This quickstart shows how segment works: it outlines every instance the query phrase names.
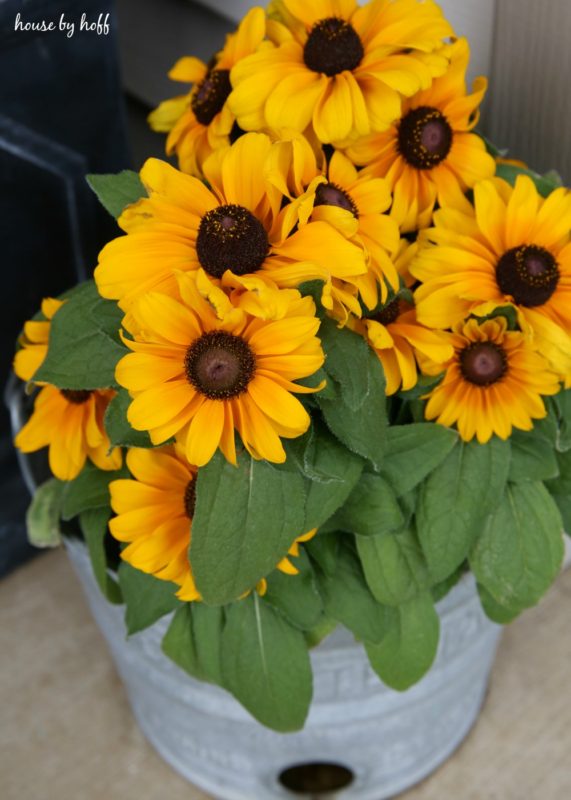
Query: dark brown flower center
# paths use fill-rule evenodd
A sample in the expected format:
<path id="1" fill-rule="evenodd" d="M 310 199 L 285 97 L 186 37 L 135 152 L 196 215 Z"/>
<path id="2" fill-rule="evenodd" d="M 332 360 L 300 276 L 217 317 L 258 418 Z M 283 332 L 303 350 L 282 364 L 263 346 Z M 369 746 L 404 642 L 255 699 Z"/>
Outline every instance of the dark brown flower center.
<path id="1" fill-rule="evenodd" d="M 539 306 L 545 303 L 555 292 L 559 279 L 559 271 L 557 263 L 551 253 L 541 247 L 524 245 L 510 250 L 503 254 L 496 267 L 496 279 L 498 286 L 503 293 L 512 297 L 516 304 L 531 307 Z"/>
<path id="2" fill-rule="evenodd" d="M 423 106 L 411 111 L 403 117 L 398 126 L 398 149 L 402 156 L 409 164 L 417 169 L 424 170 L 430 169 L 441 163 L 447 156 L 451 148 L 453 136 L 452 128 L 442 113 L 437 109 Z"/>
<path id="3" fill-rule="evenodd" d="M 245 392 L 249 383 L 254 375 L 256 367 L 255 355 L 246 341 L 240 337 L 225 331 L 211 331 L 202 335 L 189 346 L 185 359 L 185 371 L 188 381 L 202 394 L 211 399 L 219 400 L 232 398 Z"/>
<path id="4" fill-rule="evenodd" d="M 400 298 L 397 297 L 392 300 L 376 313 L 373 319 L 386 326 L 396 321 L 399 315 L 401 303 Z"/>
<path id="5" fill-rule="evenodd" d="M 186 516 L 190 519 L 192 519 L 194 514 L 196 499 L 196 478 L 191 478 L 186 487 L 184 495 L 184 509 Z"/>
<path id="6" fill-rule="evenodd" d="M 238 205 L 225 205 L 209 211 L 202 219 L 199 226 L 196 245 L 198 258 L 202 266 L 210 275 L 220 278 L 227 269 L 238 275 L 243 275 L 254 272 L 260 268 L 269 251 L 269 243 L 267 233 L 261 222 L 247 209 Z"/>
<path id="7" fill-rule="evenodd" d="M 219 70 L 215 69 L 210 71 L 198 86 L 191 99 L 191 108 L 198 122 L 206 126 L 210 124 L 214 118 L 222 109 L 226 101 L 232 90 L 229 70 Z"/>
<path id="8" fill-rule="evenodd" d="M 306 65 L 310 70 L 332 76 L 347 70 L 351 71 L 358 67 L 364 55 L 364 49 L 360 37 L 351 25 L 344 20 L 336 17 L 331 17 L 318 21 L 312 28 L 304 47 L 304 60 Z"/>
<path id="9" fill-rule="evenodd" d="M 351 212 L 354 216 L 358 217 L 358 210 L 355 204 L 349 194 L 335 184 L 331 183 L 322 183 L 317 187 L 314 206 L 325 205 L 336 206 Z"/>
<path id="10" fill-rule="evenodd" d="M 460 354 L 460 367 L 462 374 L 466 380 L 479 386 L 488 386 L 500 380 L 508 370 L 507 356 L 503 348 L 492 342 L 476 342 L 463 349 Z"/>
<path id="11" fill-rule="evenodd" d="M 85 390 L 65 390 L 60 390 L 61 395 L 69 402 L 73 404 L 80 405 L 85 403 L 90 397 L 93 391 Z"/>

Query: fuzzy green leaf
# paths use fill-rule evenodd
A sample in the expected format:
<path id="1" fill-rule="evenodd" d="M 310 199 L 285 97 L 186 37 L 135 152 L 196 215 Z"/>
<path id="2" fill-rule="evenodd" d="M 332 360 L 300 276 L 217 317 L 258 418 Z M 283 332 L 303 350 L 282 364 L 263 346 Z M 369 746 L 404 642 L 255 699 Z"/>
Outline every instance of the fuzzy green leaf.
<path id="1" fill-rule="evenodd" d="M 333 378 L 335 383 L 340 387 L 344 404 L 352 411 L 358 411 L 364 404 L 362 390 L 369 366 L 369 348 L 365 340 L 360 336 L 346 328 L 339 329 L 334 321 L 330 319 L 324 319 L 321 324 L 319 335 L 326 357 L 324 368 L 326 373 Z"/>
<path id="2" fill-rule="evenodd" d="M 434 581 L 443 581 L 464 561 L 481 531 L 487 518 L 495 509 L 502 496 L 510 464 L 510 444 L 495 438 L 486 444 L 458 442 L 443 462 L 432 472 L 421 486 L 416 516 L 418 536 Z"/>
<path id="3" fill-rule="evenodd" d="M 443 426 L 431 423 L 418 423 L 406 425 L 390 426 L 387 433 L 388 439 L 386 456 L 381 468 L 381 474 L 386 477 L 398 496 L 405 494 L 415 487 L 434 469 L 440 464 L 452 449 L 458 440 L 458 433 Z"/>
<path id="4" fill-rule="evenodd" d="M 381 603 L 391 606 L 397 606 L 407 602 L 430 587 L 431 581 L 425 558 L 412 528 L 406 528 L 400 533 L 370 537 L 357 537 L 357 549 L 368 585 L 376 599 Z"/>
<path id="5" fill-rule="evenodd" d="M 360 536 L 376 536 L 398 530 L 404 523 L 404 517 L 391 486 L 381 476 L 368 473 L 364 473 L 344 505 L 335 515 L 334 522 L 339 530 L 354 533 Z"/>
<path id="6" fill-rule="evenodd" d="M 326 615 L 340 622 L 353 632 L 356 637 L 364 641 L 380 642 L 386 631 L 386 609 L 377 602 L 367 586 L 359 560 L 349 547 L 345 546 L 340 549 L 336 569 L 333 575 L 319 574 L 318 579 L 319 588 L 322 596 Z"/>
<path id="7" fill-rule="evenodd" d="M 488 520 L 481 535 L 470 556 L 470 566 L 477 579 L 499 604 L 511 608 L 526 608 L 535 605 L 547 590 L 559 572 L 564 553 L 561 517 L 554 501 L 542 483 L 509 484 L 498 507 Z"/>
<path id="8" fill-rule="evenodd" d="M 286 451 L 289 457 L 305 477 L 306 503 L 306 514 L 305 527 L 307 531 L 320 526 L 333 515 L 336 510 L 343 504 L 360 477 L 365 462 L 338 442 L 322 425 L 314 424 L 305 436 L 287 443 Z"/>
<path id="9" fill-rule="evenodd" d="M 163 616 L 179 607 L 181 603 L 175 595 L 178 588 L 176 584 L 156 578 L 133 567 L 128 562 L 121 562 L 118 571 L 119 582 L 126 608 L 125 619 L 128 634 L 132 635 L 150 626 Z"/>
<path id="10" fill-rule="evenodd" d="M 141 198 L 146 197 L 147 193 L 137 172 L 125 170 L 117 174 L 91 174 L 87 176 L 87 183 L 97 196 L 100 202 L 110 215 L 117 219 L 125 208 Z"/>
<path id="11" fill-rule="evenodd" d="M 232 604 L 227 610 L 226 623 L 222 636 L 222 672 L 225 686 L 259 722 L 277 731 L 287 732 L 301 729 L 307 716 L 312 695 L 312 674 L 307 646 L 303 634 L 291 626 L 284 617 L 253 593 L 245 599 Z"/>
<path id="12" fill-rule="evenodd" d="M 177 665 L 195 678 L 222 686 L 221 653 L 222 634 L 224 623 L 224 609 L 220 607 L 211 607 L 198 603 L 185 603 L 178 608 L 162 641 L 162 651 Z"/>
<path id="13" fill-rule="evenodd" d="M 66 522 L 86 510 L 95 508 L 108 507 L 110 503 L 109 483 L 116 479 L 128 477 L 129 473 L 126 468 L 115 471 L 102 471 L 88 461 L 79 476 L 66 484 L 63 492 L 61 516 Z"/>
<path id="14" fill-rule="evenodd" d="M 308 631 L 315 627 L 320 621 L 323 611 L 323 605 L 315 581 L 309 558 L 303 549 L 298 556 L 290 560 L 299 571 L 297 575 L 285 574 L 275 569 L 267 578 L 267 589 L 264 600 L 283 613 L 290 623 L 301 630 Z"/>
<path id="15" fill-rule="evenodd" d="M 304 545 L 305 549 L 310 555 L 312 559 L 327 576 L 333 576 L 337 568 L 337 563 L 339 551 L 340 537 L 337 532 L 331 532 L 323 533 L 319 530 L 318 534 Z"/>
<path id="16" fill-rule="evenodd" d="M 267 576 L 284 556 L 295 539 L 305 533 L 305 494 L 303 478 L 299 472 L 273 466 L 267 462 L 254 460 L 245 452 L 241 453 L 236 467 L 228 463 L 221 453 L 217 452 L 211 461 L 199 471 L 197 481 L 197 499 L 193 522 L 190 558 L 197 587 L 207 604 L 220 605 L 230 602 L 255 586 L 259 580 Z"/>
<path id="17" fill-rule="evenodd" d="M 429 593 L 424 593 L 409 602 L 391 610 L 389 617 L 387 634 L 379 644 L 366 643 L 365 647 L 371 666 L 385 684 L 399 691 L 404 691 L 421 679 L 431 667 L 437 652 L 439 633 L 439 618 Z"/>
<path id="18" fill-rule="evenodd" d="M 351 451 L 369 460 L 377 469 L 381 465 L 386 446 L 387 428 L 387 416 L 384 373 L 378 357 L 360 336 L 347 330 L 338 330 L 330 320 L 320 331 L 320 338 L 324 330 L 324 344 L 327 354 L 325 369 L 330 378 L 330 392 L 336 392 L 333 400 L 317 394 L 315 398 L 331 431 Z"/>
<path id="19" fill-rule="evenodd" d="M 522 611 L 523 609 L 519 607 L 508 607 L 500 605 L 482 585 L 478 583 L 477 587 L 483 609 L 487 617 L 495 623 L 503 625 L 511 623 Z"/>
<path id="20" fill-rule="evenodd" d="M 529 481 L 541 481 L 556 478 L 559 474 L 559 468 L 555 452 L 549 441 L 533 432 L 514 431 L 510 439 L 511 447 L 511 462 L 509 474 L 509 480 L 514 482 Z"/>
<path id="21" fill-rule="evenodd" d="M 123 314 L 114 302 L 101 298 L 94 283 L 88 280 L 56 313 L 51 324 L 49 346 L 46 358 L 34 376 L 34 380 L 50 383 L 62 389 L 85 390 L 108 388 L 115 385 L 115 367 L 120 358 L 129 351 L 120 343 L 118 335 Z"/>
<path id="22" fill-rule="evenodd" d="M 136 447 L 148 448 L 153 446 L 148 432 L 144 431 L 137 431 L 133 429 L 127 420 L 127 409 L 132 401 L 128 393 L 125 389 L 120 389 L 117 394 L 110 403 L 107 409 L 104 422 L 106 431 L 113 446 Z"/>
<path id="23" fill-rule="evenodd" d="M 40 548 L 51 548 L 59 546 L 61 542 L 60 520 L 62 499 L 65 486 L 64 482 L 51 477 L 36 490 L 26 514 L 27 533 L 29 542 L 34 546 Z"/>
<path id="24" fill-rule="evenodd" d="M 111 576 L 108 569 L 105 545 L 105 539 L 108 529 L 108 523 L 112 510 L 108 507 L 85 510 L 81 513 L 79 519 L 81 529 L 87 545 L 95 577 L 102 592 L 110 602 L 118 604 L 122 602 L 122 596 L 120 588 L 116 581 Z"/>

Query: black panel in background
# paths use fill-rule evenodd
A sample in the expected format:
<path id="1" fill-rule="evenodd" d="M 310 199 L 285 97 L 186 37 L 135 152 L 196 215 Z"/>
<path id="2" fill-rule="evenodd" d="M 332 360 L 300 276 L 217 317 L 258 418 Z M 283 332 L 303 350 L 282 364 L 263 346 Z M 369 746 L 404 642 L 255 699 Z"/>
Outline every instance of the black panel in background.
<path id="1" fill-rule="evenodd" d="M 116 172 L 130 166 L 116 51 L 116 19 L 114 3 L 109 0 L 84 0 L 80 2 L 47 0 L 3 0 L 0 4 L 0 314 L 0 385 L 6 385 L 16 337 L 24 321 L 36 312 L 43 297 L 56 295 L 91 273 L 101 246 L 118 232 L 116 224 L 99 205 L 83 179 L 87 172 Z M 8 413 L 0 408 L 0 575 L 28 555 L 24 532 L 23 512 L 29 501 L 10 442 Z M 13 30 L 17 13 L 24 22 L 59 20 L 61 13 L 76 26 L 73 38 L 60 31 L 40 33 Z M 108 14 L 111 28 L 108 36 L 79 30 L 82 13 L 92 21 Z"/>

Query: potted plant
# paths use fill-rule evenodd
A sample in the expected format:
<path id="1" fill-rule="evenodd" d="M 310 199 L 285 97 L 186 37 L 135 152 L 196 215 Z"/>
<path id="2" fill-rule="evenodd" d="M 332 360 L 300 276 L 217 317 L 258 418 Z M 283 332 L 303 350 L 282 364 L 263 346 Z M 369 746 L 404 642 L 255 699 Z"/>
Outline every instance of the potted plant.
<path id="1" fill-rule="evenodd" d="M 224 798 L 283 797 L 295 765 L 336 762 L 329 788 L 345 786 L 346 797 L 386 797 L 421 778 L 454 749 L 478 715 L 500 627 L 540 600 L 557 575 L 563 558 L 563 527 L 570 522 L 571 384 L 571 194 L 551 175 L 540 177 L 520 163 L 508 161 L 474 130 L 487 81 L 464 86 L 470 51 L 432 2 L 275 1 L 267 11 L 253 8 L 208 65 L 188 56 L 177 62 L 170 77 L 190 84 L 189 93 L 164 103 L 151 115 L 151 125 L 168 133 L 167 152 L 177 156 L 180 168 L 150 158 L 139 173 L 90 176 L 90 185 L 124 232 L 102 250 L 93 279 L 45 303 L 21 335 L 14 370 L 37 393 L 33 412 L 14 439 L 23 454 L 47 448 L 52 476 L 36 490 L 29 515 L 31 539 L 42 546 L 64 540 L 116 659 L 141 726 L 167 760 L 202 786 Z"/>

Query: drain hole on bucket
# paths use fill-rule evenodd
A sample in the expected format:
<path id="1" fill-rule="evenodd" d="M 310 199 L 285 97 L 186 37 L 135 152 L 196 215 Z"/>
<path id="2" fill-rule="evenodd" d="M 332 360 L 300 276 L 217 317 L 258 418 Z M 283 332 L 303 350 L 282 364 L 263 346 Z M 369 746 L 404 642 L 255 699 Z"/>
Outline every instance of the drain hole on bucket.
<path id="1" fill-rule="evenodd" d="M 304 795 L 309 795 L 316 798 L 325 798 L 337 791 L 350 785 L 354 778 L 353 772 L 349 769 L 338 764 L 330 763 L 314 762 L 295 765 L 285 769 L 279 774 L 279 782 L 286 788 L 295 794 Z"/>

